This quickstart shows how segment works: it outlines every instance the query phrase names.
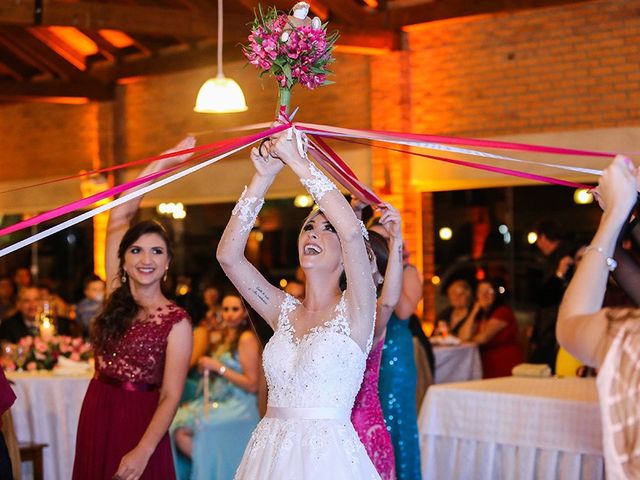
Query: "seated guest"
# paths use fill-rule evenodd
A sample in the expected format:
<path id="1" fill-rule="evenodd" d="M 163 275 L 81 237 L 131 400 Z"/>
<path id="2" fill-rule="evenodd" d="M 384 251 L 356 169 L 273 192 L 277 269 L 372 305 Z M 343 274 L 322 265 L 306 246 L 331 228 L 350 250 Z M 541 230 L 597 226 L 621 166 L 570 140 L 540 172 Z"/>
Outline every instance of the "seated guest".
<path id="1" fill-rule="evenodd" d="M 437 322 L 442 321 L 446 322 L 450 334 L 457 336 L 460 329 L 469 315 L 471 311 L 473 296 L 473 292 L 469 283 L 463 279 L 456 279 L 447 286 L 446 292 L 449 303 L 449 307 L 442 311 L 437 316 Z"/>
<path id="2" fill-rule="evenodd" d="M 90 328 L 93 321 L 102 310 L 105 292 L 105 282 L 96 275 L 90 275 L 84 282 L 84 297 L 75 307 L 76 322 L 82 330 L 82 337 L 88 337 Z"/>
<path id="3" fill-rule="evenodd" d="M 618 156 L 602 174 L 597 191 L 600 204 L 604 211 L 597 231 L 570 283 L 560 306 L 557 324 L 557 334 L 559 342 L 570 353 L 588 365 L 599 368 L 597 385 L 601 408 L 604 458 L 607 479 L 640 479 L 640 362 L 638 355 L 640 348 L 640 308 L 602 308 L 609 272 L 617 270 L 616 262 L 613 258 L 621 231 L 636 203 L 639 186 L 638 170 L 628 158 Z M 634 280 L 637 289 L 638 279 L 637 275 Z"/>
<path id="4" fill-rule="evenodd" d="M 9 277 L 0 277 L 0 321 L 5 318 L 14 314 L 16 310 L 15 309 L 15 287 L 12 281 Z"/>
<path id="5" fill-rule="evenodd" d="M 181 407 L 178 411 L 171 427 L 176 448 L 176 469 L 178 479 L 211 480 L 224 480 L 232 478 L 241 461 L 246 446 L 259 420 L 256 393 L 258 389 L 260 366 L 260 346 L 251 326 L 246 309 L 238 293 L 224 295 L 222 302 L 222 318 L 224 326 L 220 341 L 213 346 L 213 355 L 201 357 L 199 361 L 200 368 L 209 370 L 214 377 L 209 398 L 204 398 L 203 391 L 197 399 Z"/>
<path id="6" fill-rule="evenodd" d="M 3 321 L 0 325 L 0 341 L 7 341 L 12 343 L 16 343 L 22 338 L 28 336 L 38 336 L 38 319 L 37 317 L 41 310 L 42 306 L 41 298 L 39 289 L 35 287 L 24 287 L 18 292 L 17 303 L 17 313 Z M 69 319 L 64 317 L 56 317 L 56 329 L 58 334 L 63 335 L 71 335 Z"/>
<path id="7" fill-rule="evenodd" d="M 523 356 L 518 340 L 518 328 L 514 313 L 510 307 L 504 304 L 503 300 L 498 294 L 498 286 L 494 281 L 484 280 L 477 285 L 476 302 L 468 318 L 460 330 L 460 338 L 464 341 L 471 341 L 479 345 L 483 371 L 483 378 L 510 376 L 512 368 L 522 362 Z"/>

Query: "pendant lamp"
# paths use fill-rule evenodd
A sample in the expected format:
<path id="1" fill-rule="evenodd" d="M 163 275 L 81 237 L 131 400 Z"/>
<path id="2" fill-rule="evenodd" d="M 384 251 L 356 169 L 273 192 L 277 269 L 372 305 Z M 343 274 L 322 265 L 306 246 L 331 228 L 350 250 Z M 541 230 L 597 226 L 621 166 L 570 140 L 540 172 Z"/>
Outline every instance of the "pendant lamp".
<path id="1" fill-rule="evenodd" d="M 203 84 L 198 93 L 195 106 L 194 111 L 200 113 L 229 113 L 246 111 L 248 109 L 243 92 L 238 84 L 232 79 L 225 77 L 223 73 L 223 58 L 222 54 L 223 44 L 223 0 L 218 0 L 218 28 L 217 51 L 217 74 L 215 78 L 210 78 Z"/>

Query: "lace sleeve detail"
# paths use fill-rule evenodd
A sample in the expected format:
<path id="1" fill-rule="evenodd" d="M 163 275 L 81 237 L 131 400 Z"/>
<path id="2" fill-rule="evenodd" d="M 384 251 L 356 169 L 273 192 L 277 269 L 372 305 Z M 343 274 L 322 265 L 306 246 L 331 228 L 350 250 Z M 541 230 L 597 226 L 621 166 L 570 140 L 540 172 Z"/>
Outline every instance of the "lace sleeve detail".
<path id="1" fill-rule="evenodd" d="M 246 197 L 247 188 L 246 185 L 240 198 L 232 211 L 232 215 L 237 216 L 241 223 L 241 231 L 243 234 L 248 232 L 252 229 L 258 215 L 264 203 L 264 199 L 255 197 Z"/>
<path id="2" fill-rule="evenodd" d="M 296 298 L 289 294 L 284 291 L 284 299 L 280 307 L 280 314 L 278 320 L 277 327 L 286 330 L 292 330 L 289 320 L 289 315 L 297 306 L 299 302 Z"/>
<path id="3" fill-rule="evenodd" d="M 305 179 L 299 179 L 303 185 L 311 195 L 317 204 L 326 193 L 333 190 L 337 190 L 337 188 L 314 164 L 309 161 L 309 168 L 313 178 Z"/>

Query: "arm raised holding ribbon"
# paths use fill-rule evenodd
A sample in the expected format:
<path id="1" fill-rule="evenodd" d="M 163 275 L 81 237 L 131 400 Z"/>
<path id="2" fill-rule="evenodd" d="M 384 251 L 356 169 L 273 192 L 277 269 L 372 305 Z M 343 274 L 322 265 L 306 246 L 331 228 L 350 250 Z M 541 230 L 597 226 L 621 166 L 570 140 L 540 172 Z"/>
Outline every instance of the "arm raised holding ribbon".
<path id="1" fill-rule="evenodd" d="M 345 295 L 351 324 L 351 337 L 366 351 L 370 346 L 376 307 L 376 295 L 369 258 L 363 237 L 363 225 L 356 217 L 348 202 L 332 182 L 311 162 L 305 157 L 304 150 L 299 148 L 298 133 L 292 129 L 277 136 L 271 143 L 270 150 L 272 154 L 277 156 L 294 171 L 320 208 L 320 212 L 311 214 L 305 223 L 299 241 L 300 263 L 306 275 L 306 295 L 303 304 L 308 311 L 316 311 L 340 294 L 339 279 L 344 271 L 347 286 Z M 335 284 L 335 290 L 327 287 Z"/>
<path id="2" fill-rule="evenodd" d="M 230 219 L 221 238 L 217 251 L 217 258 L 226 274 L 234 284 L 241 294 L 267 323 L 274 328 L 279 312 L 279 307 L 284 298 L 284 292 L 270 284 L 256 268 L 246 259 L 244 252 L 249 235 L 259 212 L 263 205 L 265 194 L 284 165 L 280 160 L 267 154 L 266 149 L 261 147 L 266 156 L 262 156 L 258 148 L 253 148 L 251 152 L 251 158 L 256 170 L 249 186 L 245 188 L 233 211 Z"/>
<path id="3" fill-rule="evenodd" d="M 121 279 L 119 274 L 118 257 L 118 247 L 122 239 L 137 211 L 143 196 L 140 196 L 114 208 L 110 212 L 107 228 L 106 247 L 105 255 L 106 259 L 106 280 L 107 295 L 120 285 Z M 192 153 L 182 155 L 174 156 L 158 160 L 151 163 L 144 168 L 138 176 L 140 178 L 163 170 L 184 161 L 190 157 Z M 187 137 L 180 142 L 174 147 L 164 152 L 166 154 L 192 148 L 195 144 L 195 139 L 192 137 Z M 123 195 L 141 188 L 147 184 L 143 184 L 133 189 L 123 192 Z"/>

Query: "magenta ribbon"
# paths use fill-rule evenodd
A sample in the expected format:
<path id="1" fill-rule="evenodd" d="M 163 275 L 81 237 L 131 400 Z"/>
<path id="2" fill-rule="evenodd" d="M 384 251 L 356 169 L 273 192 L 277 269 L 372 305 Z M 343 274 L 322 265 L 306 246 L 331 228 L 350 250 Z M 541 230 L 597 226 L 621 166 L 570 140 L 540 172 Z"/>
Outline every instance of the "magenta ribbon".
<path id="1" fill-rule="evenodd" d="M 179 164 L 149 175 L 144 176 L 76 201 L 71 202 L 4 228 L 0 230 L 0 236 L 7 235 L 58 217 L 89 206 L 96 202 L 121 193 L 125 191 L 163 176 L 180 168 L 186 163 L 194 159 L 187 159 Z M 289 128 L 289 125 L 279 125 L 263 132 L 227 141 L 201 146 L 197 150 L 211 149 L 201 153 L 200 158 L 219 152 L 223 153 L 244 145 L 247 146 L 257 141 Z M 190 152 L 194 149 L 187 149 L 160 155 L 159 158 L 166 158 Z M 218 148 L 210 149 L 211 145 L 216 145 Z"/>
<path id="2" fill-rule="evenodd" d="M 467 167 L 491 172 L 503 174 L 546 183 L 570 187 L 590 190 L 594 186 L 587 185 L 546 176 L 499 167 L 486 165 L 477 163 L 431 155 L 414 152 L 409 150 L 378 145 L 370 145 L 375 148 L 379 148 L 400 153 L 412 155 Z M 336 140 L 346 142 L 366 145 L 366 143 L 354 140 L 336 138 Z"/>
<path id="3" fill-rule="evenodd" d="M 553 154 L 583 156 L 591 156 L 608 158 L 615 157 L 616 153 L 542 146 L 521 143 L 478 139 L 459 137 L 386 131 L 370 130 L 362 129 L 356 130 L 352 129 L 331 127 L 308 123 L 297 123 L 296 126 L 307 132 L 320 135 L 324 134 L 333 138 L 338 138 L 341 134 L 338 132 L 344 132 L 343 134 L 363 132 L 378 136 L 399 140 L 410 140 L 457 145 L 473 146 L 487 148 L 504 149 Z"/>

